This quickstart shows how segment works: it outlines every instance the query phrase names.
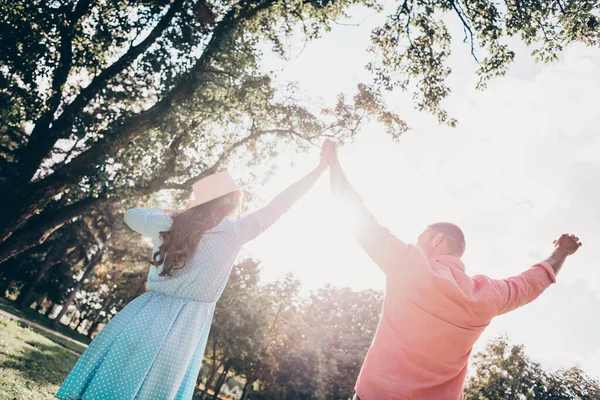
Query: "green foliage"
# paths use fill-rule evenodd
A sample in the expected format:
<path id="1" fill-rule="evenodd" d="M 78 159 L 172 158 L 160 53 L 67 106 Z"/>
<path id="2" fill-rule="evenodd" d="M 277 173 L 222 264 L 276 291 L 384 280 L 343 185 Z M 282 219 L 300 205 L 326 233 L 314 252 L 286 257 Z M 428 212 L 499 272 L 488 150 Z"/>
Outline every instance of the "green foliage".
<path id="1" fill-rule="evenodd" d="M 270 40 L 277 49 L 297 24 L 302 24 L 306 38 L 317 38 L 354 3 L 378 8 L 374 0 L 322 1 L 205 2 L 201 0 L 92 2 L 88 0 L 59 2 L 42 0 L 35 2 L 0 2 L 0 46 L 8 48 L 0 56 L 0 191 L 12 191 L 13 197 L 0 199 L 0 206 L 6 211 L 0 215 L 0 263 L 40 243 L 65 223 L 113 203 L 121 205 L 125 199 L 133 201 L 164 189 L 189 193 L 190 183 L 228 165 L 233 158 L 246 169 L 266 163 L 284 149 L 294 146 L 306 150 L 322 135 L 350 138 L 374 117 L 396 136 L 408 129 L 402 120 L 387 108 L 377 93 L 362 84 L 348 102 L 343 96 L 333 109 L 318 110 L 296 97 L 292 85 L 285 90 L 274 90 L 270 76 L 260 72 L 259 41 Z"/>
<path id="2" fill-rule="evenodd" d="M 13 194 L 0 199 L 0 263 L 44 242 L 56 230 L 84 214 L 100 221 L 107 207 L 115 215 L 124 209 L 124 200 L 134 201 L 165 189 L 174 192 L 177 200 L 189 193 L 190 183 L 235 161 L 246 170 L 262 166 L 286 148 L 308 149 L 322 136 L 350 139 L 370 120 L 377 120 L 396 138 L 409 128 L 403 120 L 385 106 L 383 92 L 394 88 L 413 89 L 416 108 L 436 114 L 440 122 L 453 125 L 457 122 L 440 105 L 451 92 L 445 81 L 451 72 L 448 63 L 453 35 L 447 25 L 449 17 L 459 20 L 474 59 L 480 58 L 478 72 L 480 89 L 493 77 L 505 74 L 516 53 L 504 41 L 509 36 L 521 37 L 540 61 L 554 61 L 562 49 L 574 42 L 598 45 L 598 2 L 583 0 L 547 2 L 414 0 L 398 2 L 396 11 L 372 35 L 373 60 L 369 65 L 375 77 L 373 85 L 360 84 L 353 95 L 340 95 L 335 106 L 320 110 L 298 97 L 293 85 L 276 91 L 271 76 L 260 72 L 261 56 L 258 45 L 266 40 L 284 58 L 286 38 L 300 31 L 309 40 L 318 38 L 329 30 L 334 20 L 346 17 L 350 6 L 360 5 L 379 11 L 383 8 L 376 0 L 303 1 L 252 1 L 150 0 L 95 2 L 89 0 L 0 1 L 0 126 L 0 191 Z M 61 268 L 52 269 L 54 288 L 69 286 L 69 265 L 62 265 L 65 274 L 53 274 Z M 55 301 L 60 293 L 47 293 Z"/>
<path id="3" fill-rule="evenodd" d="M 469 378 L 465 387 L 465 399 L 470 400 L 530 399 L 541 400 L 575 399 L 579 400 L 600 398 L 600 381 L 594 379 L 587 375 L 578 367 L 552 372 L 545 371 L 539 363 L 533 361 L 526 355 L 523 345 L 511 345 L 506 337 L 500 337 L 492 340 L 488 343 L 485 350 L 475 355 L 473 365 L 475 369 L 473 375 Z"/>
<path id="4" fill-rule="evenodd" d="M 290 278 L 262 286 L 256 262 L 246 260 L 236 266 L 227 289 L 217 307 L 200 378 L 204 383 L 216 363 L 217 375 L 228 365 L 231 377 L 242 383 L 251 382 L 254 389 L 251 399 L 301 399 L 308 400 L 349 398 L 352 394 L 355 381 L 377 325 L 382 299 L 381 293 L 368 290 L 359 292 L 329 287 L 320 289 L 307 298 L 299 298 L 297 282 Z M 523 346 L 510 344 L 505 337 L 490 340 L 484 351 L 472 356 L 473 369 L 465 387 L 465 399 L 489 400 L 512 399 L 557 400 L 584 400 L 600 398 L 600 382 L 587 375 L 579 367 L 549 372 L 528 357 Z M 64 349 L 65 345 L 78 353 L 82 349 L 53 335 L 40 332 L 0 317 L 0 389 L 18 398 L 44 398 L 52 395 L 75 361 L 76 356 Z"/>
<path id="5" fill-rule="evenodd" d="M 382 300 L 381 293 L 373 291 L 355 292 L 351 290 L 328 287 L 319 290 L 306 299 L 299 296 L 299 283 L 291 277 L 264 285 L 260 285 L 258 265 L 248 259 L 235 267 L 230 281 L 217 305 L 205 356 L 205 374 L 200 378 L 205 383 L 213 370 L 230 366 L 236 375 L 253 387 L 255 396 L 271 399 L 336 399 L 350 397 L 357 377 L 376 328 Z"/>
<path id="6" fill-rule="evenodd" d="M 507 43 L 508 38 L 517 37 L 530 47 L 532 56 L 538 61 L 549 62 L 557 60 L 560 52 L 570 44 L 577 42 L 592 46 L 600 45 L 600 3 L 592 0 L 523 1 L 517 0 L 496 1 L 488 0 L 465 1 L 461 0 L 399 0 L 397 8 L 388 18 L 384 25 L 374 30 L 372 36 L 374 60 L 368 67 L 374 72 L 378 87 L 389 90 L 398 87 L 404 89 L 412 88 L 417 109 L 434 113 L 441 122 L 454 126 L 457 121 L 449 116 L 440 104 L 451 93 L 446 81 L 451 72 L 448 63 L 451 52 L 452 34 L 447 26 L 450 19 L 459 21 L 464 33 L 463 41 L 470 47 L 472 57 L 477 62 L 478 88 L 483 90 L 491 78 L 505 75 L 515 56 L 515 51 Z"/>

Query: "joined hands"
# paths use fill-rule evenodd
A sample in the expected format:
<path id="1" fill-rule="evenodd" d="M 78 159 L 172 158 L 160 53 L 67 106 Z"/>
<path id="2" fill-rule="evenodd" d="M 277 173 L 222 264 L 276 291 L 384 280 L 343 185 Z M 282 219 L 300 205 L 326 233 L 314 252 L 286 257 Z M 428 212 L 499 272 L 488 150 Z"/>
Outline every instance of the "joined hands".
<path id="1" fill-rule="evenodd" d="M 323 170 L 329 167 L 338 163 L 338 152 L 339 144 L 329 139 L 326 139 L 322 146 L 320 157 L 321 155 L 320 161 L 319 168 Z"/>

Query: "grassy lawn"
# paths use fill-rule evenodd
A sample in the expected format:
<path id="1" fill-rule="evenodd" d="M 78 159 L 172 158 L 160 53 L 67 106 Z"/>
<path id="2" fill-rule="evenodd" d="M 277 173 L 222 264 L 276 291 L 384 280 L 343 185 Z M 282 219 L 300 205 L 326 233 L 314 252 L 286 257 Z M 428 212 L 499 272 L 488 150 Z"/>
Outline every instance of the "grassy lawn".
<path id="1" fill-rule="evenodd" d="M 0 400 L 47 400 L 52 399 L 58 388 L 79 357 L 68 350 L 81 354 L 86 348 L 69 341 L 19 322 L 0 316 Z M 201 391 L 196 389 L 193 399 L 200 399 Z M 208 395 L 207 400 L 213 399 L 212 395 Z"/>
<path id="2" fill-rule="evenodd" d="M 56 343 L 56 337 L 52 340 L 29 327 L 23 326 L 16 322 L 0 316 L 0 399 L 37 400 L 52 399 L 61 383 L 75 363 L 78 357 Z"/>
<path id="3" fill-rule="evenodd" d="M 13 302 L 5 299 L 0 299 L 0 308 L 19 317 L 27 319 L 42 326 L 52 329 L 52 324 L 54 320 L 49 318 L 33 309 L 21 310 L 19 308 L 15 307 Z M 56 331 L 64 335 L 86 344 L 88 344 L 92 341 L 87 336 L 83 335 L 67 326 L 60 323 Z"/>

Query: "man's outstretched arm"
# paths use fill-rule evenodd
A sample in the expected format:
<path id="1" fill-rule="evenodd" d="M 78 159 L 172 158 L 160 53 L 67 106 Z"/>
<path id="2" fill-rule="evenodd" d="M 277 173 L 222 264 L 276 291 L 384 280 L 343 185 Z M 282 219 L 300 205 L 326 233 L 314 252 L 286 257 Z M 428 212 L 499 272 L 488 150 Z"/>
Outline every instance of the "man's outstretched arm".
<path id="1" fill-rule="evenodd" d="M 339 161 L 337 150 L 337 144 L 331 143 L 329 156 L 331 188 L 335 198 L 349 207 L 356 217 L 358 222 L 354 235 L 361 246 L 373 261 L 386 273 L 398 270 L 398 265 L 407 262 L 426 262 L 419 250 L 402 242 L 386 228 L 380 225 L 371 213 L 364 207 L 361 196 L 356 192 L 348 180 Z"/>
<path id="2" fill-rule="evenodd" d="M 498 280 L 494 281 L 494 286 L 498 293 L 497 314 L 503 314 L 529 303 L 534 300 L 549 286 L 556 281 L 556 275 L 560 270 L 565 261 L 568 256 L 574 254 L 581 245 L 579 238 L 573 235 L 563 234 L 558 240 L 554 241 L 555 248 L 551 255 L 545 260 L 519 275 L 502 280 Z"/>

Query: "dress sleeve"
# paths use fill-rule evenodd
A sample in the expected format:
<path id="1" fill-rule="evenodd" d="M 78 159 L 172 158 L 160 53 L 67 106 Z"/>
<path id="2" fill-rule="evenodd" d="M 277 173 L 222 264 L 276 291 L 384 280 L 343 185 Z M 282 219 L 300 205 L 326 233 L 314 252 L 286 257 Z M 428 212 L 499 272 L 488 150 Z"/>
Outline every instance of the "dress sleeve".
<path id="1" fill-rule="evenodd" d="M 283 214 L 311 189 L 323 171 L 323 167 L 319 167 L 289 186 L 278 195 L 265 207 L 235 222 L 235 227 L 239 241 L 238 244 L 242 245 L 255 238 L 279 219 L 279 217 Z"/>
<path id="2" fill-rule="evenodd" d="M 159 209 L 137 208 L 133 208 L 125 211 L 124 220 L 128 226 L 135 231 L 145 236 L 150 237 L 157 236 L 159 232 L 167 230 L 172 226 L 172 219 L 170 215 L 165 215 L 163 210 Z"/>
<path id="3" fill-rule="evenodd" d="M 234 222 L 234 228 L 239 245 L 242 245 L 254 239 L 276 222 L 281 216 L 286 213 L 289 208 L 288 203 L 277 201 L 277 198 L 268 205 Z"/>

